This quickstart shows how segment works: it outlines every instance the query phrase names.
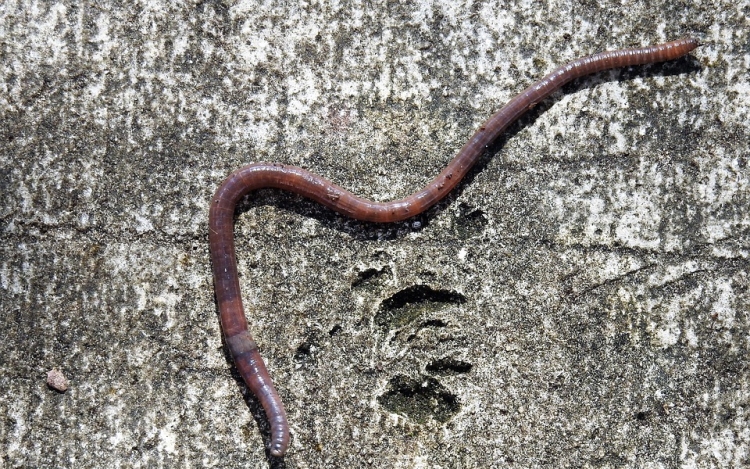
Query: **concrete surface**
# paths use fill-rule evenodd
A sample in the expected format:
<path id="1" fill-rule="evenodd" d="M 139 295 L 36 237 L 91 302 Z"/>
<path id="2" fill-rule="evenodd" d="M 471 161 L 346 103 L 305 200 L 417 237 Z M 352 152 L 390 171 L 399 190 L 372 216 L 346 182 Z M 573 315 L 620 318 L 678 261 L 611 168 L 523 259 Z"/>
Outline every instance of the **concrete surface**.
<path id="1" fill-rule="evenodd" d="M 750 463 L 750 377 L 749 208 L 750 2 L 558 2 L 410 2 L 22 2 L 7 0 L 0 5 L 0 406 L 0 467 L 247 467 L 330 468 L 588 467 L 687 468 L 736 467 Z M 250 322 L 289 414 L 294 441 L 284 461 L 266 457 L 267 424 L 254 399 L 248 398 L 222 346 L 207 251 L 207 207 L 213 191 L 228 172 L 251 161 L 277 161 L 306 167 L 366 197 L 384 200 L 405 196 L 432 178 L 481 122 L 513 95 L 560 63 L 601 50 L 661 42 L 694 34 L 704 43 L 688 60 L 604 73 L 574 82 L 512 128 L 455 194 L 417 221 L 381 226 L 350 221 L 295 196 L 263 190 L 241 203 L 236 229 L 243 290 Z M 59 369 L 70 383 L 64 394 L 47 387 L 47 371 Z"/>

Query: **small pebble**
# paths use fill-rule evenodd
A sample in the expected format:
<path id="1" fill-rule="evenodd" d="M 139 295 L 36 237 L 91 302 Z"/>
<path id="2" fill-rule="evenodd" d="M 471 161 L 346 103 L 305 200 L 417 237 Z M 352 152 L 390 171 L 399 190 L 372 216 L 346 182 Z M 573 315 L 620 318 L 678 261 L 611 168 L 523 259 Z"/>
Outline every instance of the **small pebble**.
<path id="1" fill-rule="evenodd" d="M 53 369 L 47 372 L 47 384 L 50 388 L 60 392 L 65 392 L 68 388 L 69 383 L 65 376 L 64 376 L 62 372 L 56 369 Z"/>

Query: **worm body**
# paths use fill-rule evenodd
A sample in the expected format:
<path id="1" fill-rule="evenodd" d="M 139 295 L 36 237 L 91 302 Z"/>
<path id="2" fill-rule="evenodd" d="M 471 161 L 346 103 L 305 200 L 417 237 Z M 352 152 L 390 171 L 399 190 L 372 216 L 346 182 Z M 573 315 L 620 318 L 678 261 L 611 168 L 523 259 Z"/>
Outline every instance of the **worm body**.
<path id="1" fill-rule="evenodd" d="M 673 60 L 693 51 L 699 44 L 696 39 L 687 38 L 667 43 L 640 48 L 609 51 L 578 59 L 556 69 L 509 101 L 502 109 L 490 117 L 474 134 L 442 172 L 423 188 L 405 198 L 389 202 L 378 202 L 361 198 L 325 179 L 298 167 L 275 163 L 257 163 L 246 166 L 230 174 L 217 190 L 211 203 L 209 217 L 209 238 L 216 299 L 226 343 L 239 372 L 264 409 L 271 427 L 270 455 L 282 457 L 289 447 L 289 427 L 285 411 L 256 345 L 249 332 L 243 308 L 238 277 L 234 243 L 233 226 L 235 206 L 242 197 L 254 190 L 264 188 L 276 188 L 302 195 L 344 215 L 360 220 L 374 222 L 395 222 L 410 218 L 428 209 L 448 194 L 463 178 L 489 145 L 511 124 L 528 110 L 565 84 L 576 78 L 608 69 Z"/>

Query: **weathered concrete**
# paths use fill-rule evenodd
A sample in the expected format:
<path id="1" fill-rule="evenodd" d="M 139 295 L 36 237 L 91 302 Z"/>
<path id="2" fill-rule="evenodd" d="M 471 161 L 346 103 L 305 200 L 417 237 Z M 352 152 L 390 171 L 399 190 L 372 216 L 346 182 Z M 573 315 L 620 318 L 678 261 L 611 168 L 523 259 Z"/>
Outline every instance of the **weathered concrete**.
<path id="1" fill-rule="evenodd" d="M 0 467 L 403 467 L 728 467 L 749 463 L 750 333 L 749 228 L 750 2 L 636 2 L 626 7 L 574 6 L 564 3 L 402 2 L 244 2 L 20 2 L 5 0 L 0 7 L 0 331 Z M 706 44 L 685 61 L 601 74 L 572 84 L 513 128 L 459 192 L 415 223 L 381 226 L 352 222 L 296 197 L 265 190 L 249 198 L 240 211 L 236 227 L 243 288 L 252 328 L 287 407 L 293 431 L 293 446 L 284 461 L 269 461 L 264 450 L 265 421 L 252 398 L 246 403 L 221 343 L 207 250 L 207 206 L 213 191 L 228 172 L 251 161 L 270 160 L 303 166 L 367 197 L 383 200 L 407 195 L 437 173 L 481 121 L 514 94 L 561 62 L 601 50 L 664 41 L 695 33 Z M 65 394 L 46 387 L 47 372 L 57 367 L 70 381 Z"/>

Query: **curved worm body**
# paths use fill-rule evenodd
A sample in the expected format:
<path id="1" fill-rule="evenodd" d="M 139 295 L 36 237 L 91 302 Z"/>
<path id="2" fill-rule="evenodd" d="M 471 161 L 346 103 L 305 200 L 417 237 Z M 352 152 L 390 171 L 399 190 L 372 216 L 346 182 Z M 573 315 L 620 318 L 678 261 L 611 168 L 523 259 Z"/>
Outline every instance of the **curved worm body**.
<path id="1" fill-rule="evenodd" d="M 405 198 L 389 202 L 378 202 L 361 198 L 325 179 L 301 168 L 277 163 L 257 163 L 246 166 L 229 175 L 217 190 L 211 203 L 209 218 L 210 229 L 209 236 L 216 298 L 227 346 L 241 375 L 264 409 L 271 427 L 270 455 L 283 456 L 289 447 L 289 428 L 285 411 L 256 345 L 249 332 L 243 308 L 237 270 L 233 231 L 234 210 L 237 203 L 247 193 L 260 188 L 276 188 L 302 195 L 344 215 L 360 220 L 374 222 L 397 222 L 414 216 L 428 209 L 448 194 L 463 178 L 489 145 L 511 124 L 536 104 L 573 79 L 607 69 L 673 60 L 693 51 L 699 44 L 696 39 L 686 38 L 668 43 L 640 48 L 609 51 L 578 59 L 556 69 L 509 101 L 502 109 L 490 117 L 474 134 L 442 172 L 423 188 Z"/>

